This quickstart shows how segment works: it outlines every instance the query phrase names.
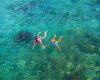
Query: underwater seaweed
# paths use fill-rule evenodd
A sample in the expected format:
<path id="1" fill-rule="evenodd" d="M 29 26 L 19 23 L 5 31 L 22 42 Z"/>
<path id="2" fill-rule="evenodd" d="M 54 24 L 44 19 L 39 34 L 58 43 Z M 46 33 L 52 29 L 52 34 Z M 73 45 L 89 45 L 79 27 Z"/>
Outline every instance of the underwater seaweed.
<path id="1" fill-rule="evenodd" d="M 100 45 L 99 43 L 99 34 L 94 34 L 95 33 L 90 32 L 83 29 L 83 30 L 77 30 L 77 29 L 76 30 L 73 30 L 70 32 L 70 35 L 72 35 L 72 37 L 73 37 L 72 40 L 73 40 L 73 38 L 75 38 L 73 42 L 74 42 L 73 44 L 75 44 L 76 46 L 78 46 L 81 52 L 82 51 L 82 52 L 87 52 L 87 53 L 98 53 L 99 52 L 99 45 Z M 78 38 L 77 40 L 76 38 Z M 77 42 L 79 42 L 77 43 Z M 74 34 L 73 33 L 74 33 Z M 75 39 L 76 39 L 76 40 Z"/>

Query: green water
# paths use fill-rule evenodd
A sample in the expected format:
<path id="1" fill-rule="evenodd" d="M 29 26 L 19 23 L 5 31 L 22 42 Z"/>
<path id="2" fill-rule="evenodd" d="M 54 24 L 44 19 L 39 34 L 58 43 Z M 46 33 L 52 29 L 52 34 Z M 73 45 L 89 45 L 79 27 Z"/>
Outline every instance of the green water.
<path id="1" fill-rule="evenodd" d="M 100 80 L 100 0 L 0 0 L 0 80 Z M 51 38 L 55 35 L 53 34 L 57 34 L 57 39 L 61 36 L 63 36 L 62 41 L 58 44 L 61 48 L 61 52 L 55 47 L 57 46 L 50 45 L 48 46 L 44 49 L 42 49 L 40 45 L 36 45 L 35 49 L 34 50 L 32 49 L 33 41 L 38 32 L 42 32 L 41 37 L 47 29 L 48 32 L 47 37 L 43 40 L 43 44 L 46 45 L 50 43 L 51 43 Z M 25 34 L 21 36 L 24 36 L 24 40 L 19 34 L 23 34 L 24 32 Z"/>

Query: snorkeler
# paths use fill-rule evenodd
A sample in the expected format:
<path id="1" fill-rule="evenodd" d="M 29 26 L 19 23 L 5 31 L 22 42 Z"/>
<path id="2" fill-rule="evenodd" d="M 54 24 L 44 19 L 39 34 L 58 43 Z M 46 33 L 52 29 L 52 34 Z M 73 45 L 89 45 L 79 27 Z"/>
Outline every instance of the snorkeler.
<path id="1" fill-rule="evenodd" d="M 41 48 L 43 48 L 47 47 L 43 45 L 42 40 L 44 40 L 45 39 L 47 35 L 47 30 L 46 32 L 45 30 L 44 35 L 43 37 L 40 36 L 41 32 L 38 33 L 34 40 L 33 46 L 33 50 L 37 42 L 38 43 L 43 47 Z"/>
<path id="2" fill-rule="evenodd" d="M 60 39 L 56 40 L 56 33 L 52 39 L 51 38 L 52 45 L 56 46 L 59 50 L 61 53 L 61 49 L 59 45 L 57 44 L 62 40 L 62 36 L 58 38 Z"/>

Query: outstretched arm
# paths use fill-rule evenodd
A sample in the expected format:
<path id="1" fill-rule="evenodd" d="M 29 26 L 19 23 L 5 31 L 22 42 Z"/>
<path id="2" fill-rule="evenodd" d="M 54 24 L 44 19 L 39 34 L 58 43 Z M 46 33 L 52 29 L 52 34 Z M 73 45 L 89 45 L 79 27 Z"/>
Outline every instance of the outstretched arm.
<path id="1" fill-rule="evenodd" d="M 42 38 L 42 39 L 46 38 L 47 34 L 47 30 L 46 32 L 45 30 L 44 35 Z"/>
<path id="2" fill-rule="evenodd" d="M 54 40 L 56 37 L 56 33 L 53 38 Z"/>
<path id="3" fill-rule="evenodd" d="M 41 33 L 40 31 L 37 35 L 38 39 L 39 38 Z"/>
<path id="4" fill-rule="evenodd" d="M 62 39 L 62 35 L 58 40 L 59 43 Z"/>

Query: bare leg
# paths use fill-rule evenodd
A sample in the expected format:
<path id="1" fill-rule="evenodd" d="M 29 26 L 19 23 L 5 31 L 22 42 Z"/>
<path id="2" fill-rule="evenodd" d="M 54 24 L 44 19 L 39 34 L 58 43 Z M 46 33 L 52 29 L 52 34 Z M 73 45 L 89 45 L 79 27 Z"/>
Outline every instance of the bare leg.
<path id="1" fill-rule="evenodd" d="M 42 47 L 43 49 L 45 47 L 41 41 L 40 44 Z"/>
<path id="2" fill-rule="evenodd" d="M 61 53 L 61 49 L 58 45 L 57 47 Z"/>
<path id="3" fill-rule="evenodd" d="M 32 48 L 34 51 L 34 48 L 36 44 L 35 40 Z"/>

